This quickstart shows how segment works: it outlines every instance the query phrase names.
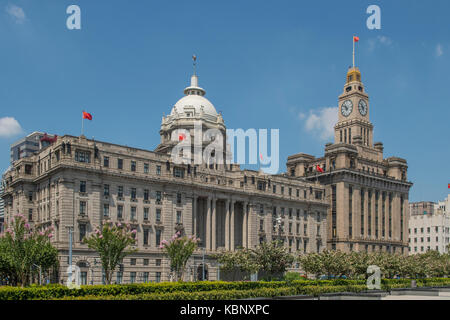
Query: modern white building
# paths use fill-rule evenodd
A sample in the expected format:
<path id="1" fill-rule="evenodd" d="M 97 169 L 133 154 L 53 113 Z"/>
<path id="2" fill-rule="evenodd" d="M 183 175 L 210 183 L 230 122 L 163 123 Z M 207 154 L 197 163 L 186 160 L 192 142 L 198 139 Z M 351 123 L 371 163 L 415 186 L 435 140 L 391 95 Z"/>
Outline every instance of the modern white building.
<path id="1" fill-rule="evenodd" d="M 410 207 L 411 216 L 409 220 L 409 242 L 410 254 L 423 253 L 429 250 L 435 250 L 441 253 L 449 253 L 450 235 L 450 217 L 449 206 L 450 194 L 444 201 L 440 201 L 436 204 L 434 204 L 434 210 L 428 211 L 424 211 L 422 213 L 412 214 L 421 210 L 415 210 L 412 208 L 417 208 L 418 203 L 410 203 Z"/>

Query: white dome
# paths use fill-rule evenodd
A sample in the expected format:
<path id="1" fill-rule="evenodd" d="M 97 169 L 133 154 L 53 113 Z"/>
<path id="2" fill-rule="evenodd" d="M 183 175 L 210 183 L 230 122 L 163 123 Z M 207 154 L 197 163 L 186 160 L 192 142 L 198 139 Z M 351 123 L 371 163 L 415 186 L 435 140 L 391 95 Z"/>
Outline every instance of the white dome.
<path id="1" fill-rule="evenodd" d="M 201 114 L 202 110 L 205 114 L 217 117 L 218 113 L 213 105 L 208 99 L 203 96 L 199 95 L 190 95 L 192 94 L 182 97 L 175 105 L 173 109 L 172 107 L 171 115 L 175 115 L 175 108 L 177 113 L 184 113 L 195 110 L 195 114 Z"/>

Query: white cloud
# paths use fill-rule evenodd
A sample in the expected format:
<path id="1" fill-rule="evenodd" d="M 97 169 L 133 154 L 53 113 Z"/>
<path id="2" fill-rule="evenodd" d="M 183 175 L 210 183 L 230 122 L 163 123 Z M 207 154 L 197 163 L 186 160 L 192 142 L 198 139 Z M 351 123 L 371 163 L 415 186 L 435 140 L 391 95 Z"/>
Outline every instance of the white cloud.
<path id="1" fill-rule="evenodd" d="M 24 11 L 22 8 L 12 4 L 9 4 L 5 9 L 8 14 L 13 18 L 15 22 L 19 24 L 23 23 L 26 19 L 26 16 Z"/>
<path id="2" fill-rule="evenodd" d="M 438 45 L 437 43 L 436 50 L 436 56 L 438 57 L 442 56 L 444 52 L 443 51 L 442 45 L 439 43 Z"/>
<path id="3" fill-rule="evenodd" d="M 19 123 L 15 118 L 11 117 L 2 117 L 4 118 L 0 118 L 0 138 L 8 138 L 19 134 L 23 132 L 22 128 Z"/>
<path id="4" fill-rule="evenodd" d="M 322 140 L 326 140 L 332 138 L 334 135 L 334 126 L 338 120 L 338 107 L 327 107 L 315 110 L 310 110 L 309 114 L 299 113 L 298 118 L 305 122 L 305 130 L 310 133 L 318 137 Z"/>
<path id="5" fill-rule="evenodd" d="M 385 36 L 380 36 L 380 35 L 375 38 L 368 39 L 369 51 L 372 51 L 377 47 L 382 45 L 387 46 L 391 46 L 393 42 L 389 37 Z"/>

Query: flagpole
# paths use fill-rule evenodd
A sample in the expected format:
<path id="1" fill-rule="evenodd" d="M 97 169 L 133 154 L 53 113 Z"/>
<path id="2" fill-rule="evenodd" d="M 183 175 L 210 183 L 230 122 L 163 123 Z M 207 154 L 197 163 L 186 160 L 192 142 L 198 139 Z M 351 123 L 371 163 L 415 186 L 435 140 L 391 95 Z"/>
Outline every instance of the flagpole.
<path id="1" fill-rule="evenodd" d="M 353 44 L 353 69 L 355 66 L 355 40 L 354 35 L 352 40 Z"/>
<path id="2" fill-rule="evenodd" d="M 82 113 L 82 126 L 81 135 L 85 134 L 84 133 L 84 117 Z M 84 110 L 83 111 L 84 113 Z"/>

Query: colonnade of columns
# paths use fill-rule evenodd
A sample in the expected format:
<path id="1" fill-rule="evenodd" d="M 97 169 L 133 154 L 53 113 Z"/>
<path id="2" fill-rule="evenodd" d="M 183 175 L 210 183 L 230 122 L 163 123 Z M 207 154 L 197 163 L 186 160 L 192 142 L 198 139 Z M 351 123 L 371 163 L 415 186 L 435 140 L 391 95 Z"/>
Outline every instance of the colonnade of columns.
<path id="1" fill-rule="evenodd" d="M 251 225 L 249 217 L 250 213 L 249 205 L 247 201 L 240 201 L 233 199 L 225 199 L 217 198 L 213 196 L 203 197 L 194 196 L 193 201 L 193 223 L 192 234 L 200 239 L 200 246 L 205 248 L 209 251 L 214 251 L 220 248 L 227 250 L 233 250 L 240 246 L 248 249 L 251 245 L 250 229 Z"/>

